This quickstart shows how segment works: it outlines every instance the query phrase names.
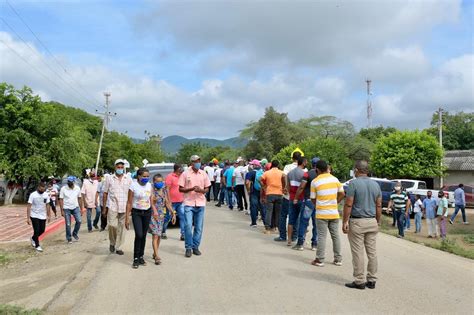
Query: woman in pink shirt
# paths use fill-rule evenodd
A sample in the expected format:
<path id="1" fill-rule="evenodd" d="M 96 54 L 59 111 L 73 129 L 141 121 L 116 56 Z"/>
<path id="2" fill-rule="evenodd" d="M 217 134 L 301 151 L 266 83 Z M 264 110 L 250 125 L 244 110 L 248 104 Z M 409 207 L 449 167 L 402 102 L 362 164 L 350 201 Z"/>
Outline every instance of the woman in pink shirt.
<path id="1" fill-rule="evenodd" d="M 174 172 L 169 174 L 165 179 L 165 183 L 170 197 L 171 203 L 173 210 L 177 212 L 178 216 L 181 235 L 179 240 L 184 241 L 185 228 L 184 209 L 183 201 L 184 199 L 183 193 L 179 192 L 179 178 L 183 172 L 183 168 L 178 164 L 174 164 Z M 168 211 L 165 221 L 163 229 L 162 239 L 167 239 L 166 230 L 171 218 Z"/>

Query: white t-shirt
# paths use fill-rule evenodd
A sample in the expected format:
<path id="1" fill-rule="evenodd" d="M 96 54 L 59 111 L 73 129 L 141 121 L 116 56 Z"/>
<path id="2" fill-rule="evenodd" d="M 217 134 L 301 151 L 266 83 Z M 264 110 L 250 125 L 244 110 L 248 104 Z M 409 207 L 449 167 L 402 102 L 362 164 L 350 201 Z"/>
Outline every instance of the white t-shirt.
<path id="1" fill-rule="evenodd" d="M 51 201 L 47 192 L 40 194 L 36 191 L 33 191 L 35 192 L 31 193 L 28 200 L 28 204 L 32 204 L 31 208 L 30 217 L 45 220 L 47 219 L 47 216 L 46 205 Z"/>
<path id="2" fill-rule="evenodd" d="M 238 167 L 234 169 L 234 173 L 233 176 L 235 176 L 235 181 L 236 185 L 244 185 L 244 167 L 242 166 L 238 166 Z"/>
<path id="3" fill-rule="evenodd" d="M 215 177 L 215 182 L 217 183 L 221 183 L 221 176 L 222 170 L 221 168 L 217 168 L 215 171 L 214 175 Z"/>
<path id="4" fill-rule="evenodd" d="M 421 199 L 420 199 L 416 201 L 414 205 L 414 213 L 418 213 L 422 211 L 422 209 L 421 208 L 423 203 L 422 203 Z"/>
<path id="5" fill-rule="evenodd" d="M 79 206 L 78 198 L 79 198 L 81 191 L 81 190 L 76 184 L 72 189 L 67 186 L 62 187 L 60 191 L 60 196 L 58 198 L 63 199 L 64 205 L 64 209 L 72 210 L 78 208 Z"/>
<path id="6" fill-rule="evenodd" d="M 287 177 L 288 173 L 297 167 L 297 162 L 292 162 L 294 163 L 285 165 L 283 172 Z M 285 194 L 287 195 L 284 195 L 284 198 L 288 200 L 289 200 L 289 194 Z"/>
<path id="7" fill-rule="evenodd" d="M 137 182 L 132 182 L 130 189 L 134 193 L 132 206 L 134 209 L 145 210 L 149 210 L 151 207 L 151 203 L 150 199 L 152 192 L 152 187 L 150 183 L 149 182 L 145 185 L 141 185 Z"/>
<path id="8" fill-rule="evenodd" d="M 215 172 L 213 167 L 209 166 L 206 166 L 204 169 L 204 170 L 207 174 L 209 178 L 209 179 L 212 183 L 214 180 L 214 172 Z"/>

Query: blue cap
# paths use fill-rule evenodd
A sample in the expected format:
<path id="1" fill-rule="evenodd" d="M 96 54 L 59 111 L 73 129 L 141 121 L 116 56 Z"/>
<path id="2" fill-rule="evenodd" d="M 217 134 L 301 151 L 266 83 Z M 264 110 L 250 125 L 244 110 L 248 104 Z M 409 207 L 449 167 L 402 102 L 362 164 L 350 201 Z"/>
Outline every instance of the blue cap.
<path id="1" fill-rule="evenodd" d="M 313 157 L 311 161 L 312 165 L 316 165 L 319 160 L 320 162 L 320 158 L 318 157 Z"/>
<path id="2" fill-rule="evenodd" d="M 77 178 L 75 177 L 77 176 L 68 176 L 67 179 L 68 182 L 75 182 Z"/>

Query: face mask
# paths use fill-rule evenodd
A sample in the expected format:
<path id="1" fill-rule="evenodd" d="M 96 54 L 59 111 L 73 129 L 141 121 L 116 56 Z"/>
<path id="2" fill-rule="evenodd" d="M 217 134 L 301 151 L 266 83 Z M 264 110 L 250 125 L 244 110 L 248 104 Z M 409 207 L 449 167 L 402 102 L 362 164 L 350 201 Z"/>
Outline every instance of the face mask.
<path id="1" fill-rule="evenodd" d="M 117 175 L 123 175 L 124 171 L 123 169 L 116 169 L 116 171 L 115 171 Z"/>
<path id="2" fill-rule="evenodd" d="M 75 185 L 74 184 L 73 182 L 69 182 L 67 183 L 70 188 L 71 188 Z"/>
<path id="3" fill-rule="evenodd" d="M 395 188 L 396 191 L 400 191 L 401 189 L 401 187 L 395 187 Z"/>
<path id="4" fill-rule="evenodd" d="M 157 189 L 162 189 L 164 187 L 164 183 L 162 182 L 156 182 L 158 183 L 154 183 L 154 187 Z"/>
<path id="5" fill-rule="evenodd" d="M 142 184 L 147 184 L 149 182 L 149 178 L 141 178 L 140 181 Z"/>
<path id="6" fill-rule="evenodd" d="M 197 162 L 199 163 L 194 163 L 194 165 L 193 165 L 195 169 L 200 169 L 201 167 L 201 163 Z"/>

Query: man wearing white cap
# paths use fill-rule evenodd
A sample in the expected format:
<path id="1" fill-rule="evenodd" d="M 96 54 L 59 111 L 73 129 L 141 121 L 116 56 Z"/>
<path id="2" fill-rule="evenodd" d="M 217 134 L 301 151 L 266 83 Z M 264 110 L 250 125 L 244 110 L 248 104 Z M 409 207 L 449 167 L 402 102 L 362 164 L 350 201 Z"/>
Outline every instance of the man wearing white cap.
<path id="1" fill-rule="evenodd" d="M 110 244 L 109 249 L 112 254 L 114 252 L 120 256 L 124 254 L 121 249 L 124 239 L 124 232 L 126 211 L 126 207 L 128 199 L 128 192 L 132 181 L 130 177 L 124 175 L 125 162 L 122 158 L 115 161 L 115 172 L 113 175 L 106 177 L 103 194 L 103 204 L 102 208 L 104 212 L 103 216 L 107 217 L 107 222 L 109 233 Z"/>
<path id="2" fill-rule="evenodd" d="M 184 172 L 181 175 L 178 182 L 180 192 L 184 193 L 185 231 L 185 256 L 189 258 L 194 254 L 198 256 L 201 255 L 199 248 L 201 241 L 203 228 L 204 214 L 206 203 L 206 199 L 205 195 L 209 190 L 211 183 L 207 174 L 201 169 L 201 161 L 199 156 L 193 155 L 191 158 L 191 166 Z M 194 224 L 194 231 L 193 228 L 193 222 Z"/>

